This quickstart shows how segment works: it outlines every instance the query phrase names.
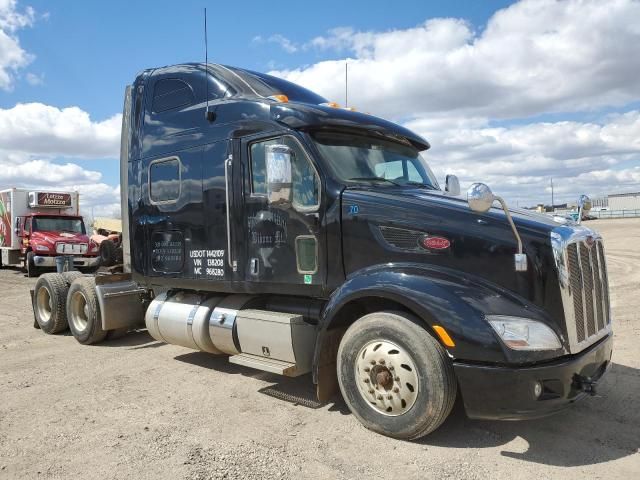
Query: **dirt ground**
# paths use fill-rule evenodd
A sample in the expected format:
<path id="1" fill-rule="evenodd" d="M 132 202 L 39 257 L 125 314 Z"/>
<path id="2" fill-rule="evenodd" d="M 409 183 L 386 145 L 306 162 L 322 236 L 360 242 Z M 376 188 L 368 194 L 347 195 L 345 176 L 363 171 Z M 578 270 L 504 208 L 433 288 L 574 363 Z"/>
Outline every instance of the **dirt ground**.
<path id="1" fill-rule="evenodd" d="M 478 479 L 561 478 L 565 480 L 591 478 L 640 478 L 640 219 L 592 221 L 587 224 L 604 234 L 609 267 L 615 335 L 614 365 L 600 387 L 598 397 L 588 398 L 560 415 L 540 420 L 521 422 L 484 422 L 467 420 L 459 403 L 446 423 L 432 434 L 415 443 L 392 440 L 363 429 L 342 401 L 321 406 L 314 402 L 310 378 L 287 379 L 229 364 L 226 359 L 156 342 L 144 331 L 95 346 L 80 346 L 69 333 L 51 337 L 34 328 L 28 290 L 35 282 L 16 270 L 0 270 L 0 478 L 177 479 L 238 478 L 327 478 Z"/>

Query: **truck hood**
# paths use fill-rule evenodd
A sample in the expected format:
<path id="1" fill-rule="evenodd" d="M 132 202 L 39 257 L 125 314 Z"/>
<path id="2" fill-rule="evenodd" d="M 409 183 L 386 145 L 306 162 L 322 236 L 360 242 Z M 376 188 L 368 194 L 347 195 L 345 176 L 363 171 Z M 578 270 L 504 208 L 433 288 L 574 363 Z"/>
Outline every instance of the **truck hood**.
<path id="1" fill-rule="evenodd" d="M 368 187 L 348 187 L 343 193 L 343 233 L 345 240 L 344 264 L 347 275 L 373 264 L 389 262 L 414 262 L 448 269 L 463 277 L 473 276 L 512 292 L 529 302 L 560 318 L 564 317 L 561 303 L 557 272 L 551 242 L 551 232 L 562 225 L 548 216 L 520 209 L 509 210 L 522 238 L 524 251 L 528 259 L 528 271 L 516 273 L 514 255 L 517 250 L 517 241 L 501 208 L 494 208 L 483 214 L 472 212 L 465 199 L 447 196 L 440 191 L 417 188 L 376 186 Z M 443 239 L 447 248 L 432 251 L 421 248 L 418 242 L 424 235 Z M 362 238 L 369 238 L 367 246 L 362 248 Z M 572 228 L 565 223 L 565 228 Z"/>
<path id="2" fill-rule="evenodd" d="M 428 207 L 433 208 L 442 208 L 455 211 L 469 220 L 476 219 L 493 220 L 506 222 L 506 215 L 500 206 L 494 206 L 485 214 L 479 214 L 471 210 L 466 200 L 460 196 L 456 197 L 449 196 L 439 190 L 431 190 L 424 188 L 412 188 L 402 187 L 398 188 L 370 187 L 347 188 L 347 192 L 357 192 L 370 194 L 395 201 L 403 202 L 410 208 Z M 515 208 L 510 206 L 509 211 L 516 224 L 520 227 L 527 229 L 533 229 L 547 233 L 562 224 L 554 220 L 551 216 L 525 209 Z M 566 218 L 564 224 L 576 225 Z"/>
<path id="3" fill-rule="evenodd" d="M 59 242 L 70 243 L 89 243 L 89 238 L 86 234 L 69 232 L 43 231 L 34 231 L 31 236 L 31 243 L 35 243 L 39 242 L 54 245 Z"/>

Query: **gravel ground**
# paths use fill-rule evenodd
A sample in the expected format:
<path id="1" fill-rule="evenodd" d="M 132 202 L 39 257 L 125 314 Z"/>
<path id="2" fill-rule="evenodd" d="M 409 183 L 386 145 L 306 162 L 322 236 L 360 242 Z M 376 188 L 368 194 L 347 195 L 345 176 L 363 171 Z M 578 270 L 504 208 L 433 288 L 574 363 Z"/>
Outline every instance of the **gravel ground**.
<path id="1" fill-rule="evenodd" d="M 69 333 L 51 337 L 34 328 L 28 290 L 36 282 L 15 269 L 0 270 L 0 478 L 176 479 L 355 478 L 451 479 L 588 478 L 637 478 L 640 474 L 640 294 L 640 219 L 588 222 L 605 236 L 610 276 L 615 335 L 613 367 L 601 385 L 598 396 L 581 402 L 562 414 L 542 420 L 519 422 L 480 422 L 467 419 L 459 404 L 444 425 L 431 435 L 411 444 L 379 436 L 362 428 L 341 400 L 325 405 L 315 404 L 310 378 L 287 379 L 229 364 L 226 359 L 156 342 L 144 331 L 95 346 L 80 346 Z"/>

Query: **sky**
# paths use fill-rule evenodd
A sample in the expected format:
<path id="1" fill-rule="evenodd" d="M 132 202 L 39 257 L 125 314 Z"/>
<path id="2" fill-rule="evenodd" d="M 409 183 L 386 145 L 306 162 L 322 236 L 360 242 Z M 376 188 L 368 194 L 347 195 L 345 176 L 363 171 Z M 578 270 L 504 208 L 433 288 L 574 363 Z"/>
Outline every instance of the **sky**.
<path id="1" fill-rule="evenodd" d="M 118 162 L 123 91 L 141 69 L 204 59 L 203 8 L 208 8 L 209 60 L 274 74 L 308 87 L 332 101 L 345 104 L 344 65 L 349 68 L 349 106 L 402 124 L 428 139 L 432 147 L 424 156 L 442 183 L 446 174 L 457 174 L 464 189 L 475 181 L 483 181 L 511 204 L 522 206 L 551 201 L 551 178 L 557 203 L 574 201 L 582 192 L 594 197 L 640 189 L 640 0 L 403 1 L 243 2 L 241 8 L 210 1 L 103 2 L 0 0 L 0 188 L 15 187 L 80 190 L 84 214 L 109 217 L 118 213 Z"/>

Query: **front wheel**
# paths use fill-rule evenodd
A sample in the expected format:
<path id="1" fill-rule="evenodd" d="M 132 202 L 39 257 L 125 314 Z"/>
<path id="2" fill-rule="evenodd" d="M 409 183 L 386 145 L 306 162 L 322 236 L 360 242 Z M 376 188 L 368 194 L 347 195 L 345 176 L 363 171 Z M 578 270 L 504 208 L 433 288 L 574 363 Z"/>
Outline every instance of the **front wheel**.
<path id="1" fill-rule="evenodd" d="M 28 277 L 32 278 L 37 277 L 39 273 L 34 261 L 35 253 L 32 251 L 28 251 L 25 257 L 25 269 Z"/>
<path id="2" fill-rule="evenodd" d="M 365 427 L 382 434 L 399 439 L 413 440 L 432 432 L 442 424 L 449 414 L 455 401 L 457 387 L 453 368 L 444 348 L 411 316 L 401 312 L 376 312 L 364 316 L 349 327 L 341 341 L 338 352 L 337 371 L 341 392 L 349 408 Z"/>

